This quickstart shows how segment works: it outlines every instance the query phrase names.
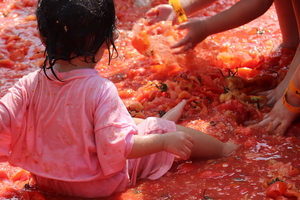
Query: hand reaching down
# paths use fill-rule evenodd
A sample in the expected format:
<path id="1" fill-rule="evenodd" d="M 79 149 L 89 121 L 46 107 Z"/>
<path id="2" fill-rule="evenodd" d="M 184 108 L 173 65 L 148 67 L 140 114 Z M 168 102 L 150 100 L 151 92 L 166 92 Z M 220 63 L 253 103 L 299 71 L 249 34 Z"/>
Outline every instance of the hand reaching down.
<path id="1" fill-rule="evenodd" d="M 286 108 L 283 103 L 282 99 L 279 99 L 276 103 L 271 111 L 265 115 L 263 119 L 258 125 L 259 126 L 267 126 L 267 132 L 272 134 L 283 135 L 297 117 L 299 115 L 295 113 L 293 113 Z"/>
<path id="2" fill-rule="evenodd" d="M 150 9 L 147 13 L 146 11 L 146 17 L 148 17 L 148 19 L 147 20 L 150 25 L 162 21 L 171 21 L 174 23 L 172 24 L 178 23 L 175 12 L 174 11 L 171 5 L 165 4 L 161 5 L 159 5 L 154 8 Z"/>
<path id="3" fill-rule="evenodd" d="M 186 36 L 181 40 L 175 44 L 170 47 L 172 48 L 180 48 L 173 51 L 174 54 L 186 53 L 185 52 L 192 49 L 198 44 L 208 37 L 209 35 L 207 32 L 206 21 L 198 18 L 193 18 L 195 19 L 192 19 L 179 25 L 178 25 L 177 29 L 180 30 L 186 29 L 188 32 Z"/>

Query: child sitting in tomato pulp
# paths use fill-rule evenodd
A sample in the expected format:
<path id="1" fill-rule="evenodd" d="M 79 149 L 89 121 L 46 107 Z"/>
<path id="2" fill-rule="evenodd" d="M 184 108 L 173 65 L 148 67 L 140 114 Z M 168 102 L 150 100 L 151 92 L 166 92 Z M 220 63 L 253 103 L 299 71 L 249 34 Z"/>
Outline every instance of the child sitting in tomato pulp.
<path id="1" fill-rule="evenodd" d="M 59 194 L 80 197 L 98 197 L 111 195 L 112 193 L 124 191 L 128 187 L 134 185 L 138 178 L 158 179 L 169 170 L 176 156 L 185 159 L 192 157 L 204 158 L 224 156 L 232 153 L 236 146 L 232 143 L 224 143 L 210 136 L 199 131 L 175 124 L 186 102 L 184 101 L 165 115 L 165 119 L 152 117 L 145 119 L 132 119 L 119 96 L 116 88 L 112 82 L 100 76 L 94 68 L 96 64 L 101 58 L 104 51 L 108 49 L 110 60 L 116 48 L 114 44 L 116 15 L 113 0 L 39 0 L 36 13 L 40 38 L 45 47 L 45 61 L 42 68 L 25 76 L 18 81 L 0 101 L 1 132 L 1 146 L 0 151 L 2 160 L 29 171 L 40 189 L 54 192 Z"/>

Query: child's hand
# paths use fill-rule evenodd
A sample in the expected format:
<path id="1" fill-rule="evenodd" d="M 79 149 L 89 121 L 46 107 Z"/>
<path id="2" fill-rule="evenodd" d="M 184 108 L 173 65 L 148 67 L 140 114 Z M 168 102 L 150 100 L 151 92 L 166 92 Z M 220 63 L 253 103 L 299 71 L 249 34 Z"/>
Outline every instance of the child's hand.
<path id="1" fill-rule="evenodd" d="M 289 111 L 284 105 L 281 98 L 276 103 L 273 108 L 269 113 L 265 115 L 263 120 L 257 125 L 260 126 L 267 126 L 267 132 L 276 134 L 281 135 L 283 135 L 296 118 L 299 115 Z"/>
<path id="2" fill-rule="evenodd" d="M 185 160 L 189 158 L 191 154 L 194 142 L 193 137 L 188 134 L 185 133 L 180 131 L 175 131 L 177 132 L 171 132 L 163 134 L 163 150 L 176 155 Z"/>
<path id="3" fill-rule="evenodd" d="M 188 31 L 187 35 L 181 40 L 175 44 L 170 47 L 173 48 L 180 48 L 181 46 L 181 49 L 172 51 L 174 54 L 178 54 L 183 53 L 194 48 L 197 44 L 201 42 L 209 35 L 207 32 L 207 28 L 206 21 L 198 18 L 194 18 L 196 19 L 192 19 L 179 25 L 178 25 L 177 29 L 181 30 L 183 29 L 187 29 Z"/>
<path id="4" fill-rule="evenodd" d="M 149 17 L 151 18 L 147 20 L 149 24 L 153 24 L 162 21 L 172 21 L 174 25 L 177 21 L 177 19 L 174 11 L 173 10 L 172 6 L 167 4 L 161 4 L 163 5 L 159 5 L 154 8 L 150 9 L 146 14 L 147 17 Z"/>

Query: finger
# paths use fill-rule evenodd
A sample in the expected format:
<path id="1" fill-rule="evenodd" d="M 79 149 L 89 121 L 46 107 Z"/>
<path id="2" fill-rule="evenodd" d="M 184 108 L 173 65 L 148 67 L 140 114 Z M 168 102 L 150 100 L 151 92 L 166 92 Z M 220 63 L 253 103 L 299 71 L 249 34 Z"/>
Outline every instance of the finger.
<path id="1" fill-rule="evenodd" d="M 184 152 L 183 151 L 179 157 L 184 160 L 186 160 L 190 157 Z"/>
<path id="2" fill-rule="evenodd" d="M 172 54 L 176 55 L 184 53 L 186 53 L 180 49 L 176 49 L 178 50 L 174 50 L 173 49 Z"/>
<path id="3" fill-rule="evenodd" d="M 272 105 L 276 103 L 276 96 L 274 95 L 271 96 L 270 94 L 268 97 L 267 95 L 268 100 L 267 105 Z"/>
<path id="4" fill-rule="evenodd" d="M 266 129 L 267 133 L 272 133 L 270 134 L 274 133 L 274 132 L 277 128 L 278 127 L 281 125 L 281 122 L 275 121 L 270 123 L 269 124 L 269 125 Z"/>
<path id="5" fill-rule="evenodd" d="M 158 16 L 159 12 L 158 9 L 154 8 L 151 9 L 144 14 L 148 17 Z"/>
<path id="6" fill-rule="evenodd" d="M 268 113 L 263 116 L 263 120 L 265 120 L 269 118 L 270 118 L 270 113 Z M 271 119 L 267 120 L 270 121 L 270 120 Z"/>
<path id="7" fill-rule="evenodd" d="M 281 122 L 279 126 L 274 130 L 274 134 L 279 135 L 284 135 L 285 133 L 291 125 L 298 115 L 299 114 L 292 114 L 290 113 L 288 117 L 287 117 L 283 120 L 281 120 Z"/>
<path id="8" fill-rule="evenodd" d="M 195 47 L 191 44 L 193 43 L 189 43 L 182 48 L 178 50 L 175 50 L 171 53 L 175 54 L 179 54 L 184 53 L 188 51 L 193 49 Z M 176 45 L 175 47 L 173 46 L 170 48 L 174 48 L 172 47 L 176 48 Z"/>
<path id="9" fill-rule="evenodd" d="M 264 126 L 268 124 L 268 122 L 269 124 L 271 120 L 270 113 L 271 112 L 267 113 L 263 116 L 262 122 L 261 120 L 258 124 L 260 126 Z"/>
<path id="10" fill-rule="evenodd" d="M 175 155 L 176 155 L 182 159 L 184 160 L 188 159 L 188 153 L 186 153 L 184 149 L 179 149 L 178 152 L 175 153 Z"/>
<path id="11" fill-rule="evenodd" d="M 188 140 L 185 145 L 186 145 L 186 146 L 189 150 L 189 152 L 191 152 L 193 148 L 194 144 L 193 141 Z"/>
<path id="12" fill-rule="evenodd" d="M 259 125 L 257 126 L 267 126 L 265 125 L 269 124 L 269 119 L 265 119 L 263 120 L 257 124 Z"/>
<path id="13" fill-rule="evenodd" d="M 182 48 L 183 49 L 180 49 L 172 51 L 172 54 L 176 55 L 185 53 L 186 51 L 186 50 Z"/>
<path id="14" fill-rule="evenodd" d="M 194 144 L 194 139 L 190 134 L 186 134 L 186 138 L 188 142 L 189 141 L 192 145 L 191 148 Z"/>
<path id="15" fill-rule="evenodd" d="M 189 21 L 185 22 L 184 22 L 180 24 L 177 26 L 176 25 L 176 29 L 181 30 L 185 29 L 189 29 L 189 25 L 190 25 Z"/>
<path id="16" fill-rule="evenodd" d="M 266 96 L 268 100 L 267 105 L 273 105 L 277 102 L 278 98 L 277 100 L 278 97 L 275 93 L 271 91 L 270 93 L 266 95 Z"/>
<path id="17" fill-rule="evenodd" d="M 267 90 L 269 91 L 258 92 L 257 95 L 266 96 L 270 94 L 270 92 L 271 94 L 273 90 Z"/>
<path id="18" fill-rule="evenodd" d="M 147 19 L 148 24 L 151 25 L 155 24 L 161 21 L 162 21 L 160 17 L 158 17 L 151 19 Z"/>
<path id="19" fill-rule="evenodd" d="M 182 46 L 185 45 L 189 44 L 189 42 L 190 38 L 188 37 L 184 37 L 183 39 L 176 43 L 172 45 L 171 44 L 171 48 L 177 48 Z"/>
<path id="20" fill-rule="evenodd" d="M 274 130 L 274 134 L 277 135 L 284 135 L 284 134 L 286 131 L 288 127 L 288 126 L 285 125 L 285 124 L 281 124 Z"/>
<path id="21" fill-rule="evenodd" d="M 273 90 L 267 90 L 269 91 L 258 92 L 257 95 L 264 96 L 266 96 L 268 100 L 267 105 L 273 105 L 276 101 L 276 97 L 273 93 Z"/>
<path id="22" fill-rule="evenodd" d="M 242 124 L 245 126 L 249 126 L 253 125 L 256 126 L 257 124 L 257 120 L 249 120 L 251 121 L 246 121 Z"/>
<path id="23" fill-rule="evenodd" d="M 174 25 L 179 23 L 178 19 L 177 18 L 177 17 L 173 19 L 172 22 L 173 27 Z"/>
<path id="24" fill-rule="evenodd" d="M 192 151 L 189 147 L 185 146 L 182 150 L 182 158 L 184 159 L 188 159 L 190 156 Z"/>
<path id="25" fill-rule="evenodd" d="M 272 131 L 272 125 L 273 127 L 272 123 L 269 123 L 265 130 L 267 134 L 270 134 Z"/>

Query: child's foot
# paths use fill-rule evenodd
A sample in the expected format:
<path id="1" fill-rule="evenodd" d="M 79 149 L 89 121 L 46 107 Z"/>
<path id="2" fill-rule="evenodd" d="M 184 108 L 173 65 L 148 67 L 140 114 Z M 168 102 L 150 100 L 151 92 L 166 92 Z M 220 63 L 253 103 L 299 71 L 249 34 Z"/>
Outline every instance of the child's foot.
<path id="1" fill-rule="evenodd" d="M 175 122 L 175 123 L 178 122 L 178 121 L 182 115 L 183 110 L 187 102 L 186 100 L 182 100 L 180 103 L 170 110 L 164 115 L 163 114 L 162 118 L 165 119 Z"/>

